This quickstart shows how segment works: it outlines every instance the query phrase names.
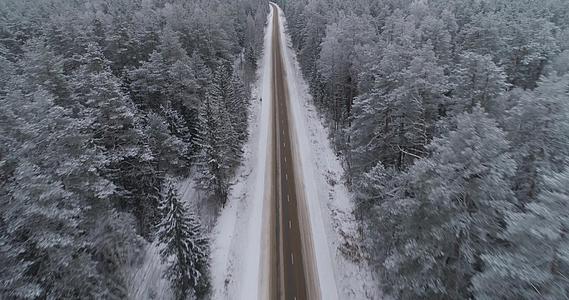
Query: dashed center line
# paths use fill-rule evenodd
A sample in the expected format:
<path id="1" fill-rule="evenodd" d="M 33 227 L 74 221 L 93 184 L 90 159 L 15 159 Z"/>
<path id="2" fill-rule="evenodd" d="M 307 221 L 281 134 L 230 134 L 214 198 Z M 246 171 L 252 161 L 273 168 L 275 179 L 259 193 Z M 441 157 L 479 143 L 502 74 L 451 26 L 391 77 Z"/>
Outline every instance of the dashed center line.
<path id="1" fill-rule="evenodd" d="M 291 254 L 291 264 L 294 264 L 294 257 L 292 251 Z"/>
<path id="2" fill-rule="evenodd" d="M 288 224 L 289 222 L 289 230 L 291 227 L 291 221 L 289 220 Z"/>

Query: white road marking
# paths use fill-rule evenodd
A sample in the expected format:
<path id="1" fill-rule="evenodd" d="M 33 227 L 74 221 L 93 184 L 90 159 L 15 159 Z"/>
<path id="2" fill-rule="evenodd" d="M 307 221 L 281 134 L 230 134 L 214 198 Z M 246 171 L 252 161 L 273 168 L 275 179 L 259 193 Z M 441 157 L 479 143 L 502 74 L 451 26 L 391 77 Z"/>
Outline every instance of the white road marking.
<path id="1" fill-rule="evenodd" d="M 288 173 L 285 173 L 285 179 L 288 180 Z"/>
<path id="2" fill-rule="evenodd" d="M 286 155 L 284 158 L 285 163 L 287 160 L 286 159 Z"/>
<path id="3" fill-rule="evenodd" d="M 291 254 L 291 264 L 294 264 L 294 257 L 292 251 Z"/>
<path id="4" fill-rule="evenodd" d="M 287 202 L 290 202 L 290 197 L 291 196 L 287 195 Z"/>
<path id="5" fill-rule="evenodd" d="M 291 221 L 289 219 L 289 230 L 291 227 Z"/>

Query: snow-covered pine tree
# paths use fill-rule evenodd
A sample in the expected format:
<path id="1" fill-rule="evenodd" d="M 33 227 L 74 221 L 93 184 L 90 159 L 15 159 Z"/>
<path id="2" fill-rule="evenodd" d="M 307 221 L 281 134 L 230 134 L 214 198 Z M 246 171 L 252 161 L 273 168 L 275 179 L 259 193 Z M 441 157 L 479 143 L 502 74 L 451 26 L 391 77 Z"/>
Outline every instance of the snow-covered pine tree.
<path id="1" fill-rule="evenodd" d="M 159 164 L 149 160 L 150 154 L 159 152 L 149 147 L 149 132 L 143 129 L 140 110 L 135 106 L 130 97 L 123 92 L 119 78 L 112 74 L 109 61 L 104 57 L 103 53 L 98 45 L 91 43 L 87 45 L 85 54 L 78 58 L 81 63 L 80 67 L 73 73 L 73 79 L 71 83 L 73 104 L 78 118 L 83 119 L 88 131 L 93 133 L 93 143 L 104 151 L 105 159 L 101 161 L 104 165 L 100 167 L 100 171 L 117 186 L 118 190 L 114 193 L 115 205 L 135 214 L 139 222 L 139 233 L 146 237 L 149 233 L 147 228 L 153 228 L 153 223 L 146 219 L 146 215 L 156 215 L 151 211 L 157 211 L 157 202 L 150 200 L 157 196 L 159 187 L 156 169 Z M 151 181 L 154 186 L 146 186 Z"/>
<path id="2" fill-rule="evenodd" d="M 58 61 L 41 40 L 34 40 L 24 46 L 25 58 L 16 63 L 18 70 L 9 80 L 10 84 L 8 93 L 0 98 L 2 126 L 0 131 L 1 139 L 10 143 L 0 159 L 3 170 L 7 171 L 5 181 L 0 186 L 1 205 L 3 209 L 0 213 L 3 225 L 2 236 L 2 259 L 11 271 L 5 275 L 14 274 L 11 278 L 2 278 L 2 295 L 15 298 L 29 298 L 42 297 L 61 298 L 71 294 L 80 295 L 101 295 L 102 288 L 97 272 L 91 272 L 96 264 L 81 254 L 89 245 L 81 235 L 81 223 L 84 219 L 88 200 L 98 196 L 104 197 L 103 189 L 108 182 L 100 177 L 96 170 L 102 159 L 99 152 L 88 146 L 90 135 L 82 131 L 83 125 L 71 117 L 71 112 L 55 104 L 64 102 L 47 91 L 56 87 L 63 74 L 57 65 L 49 65 Z M 84 262 L 84 269 L 74 271 L 74 263 L 80 259 Z M 78 288 L 74 279 L 83 281 L 83 294 Z M 108 190 L 113 190 L 112 186 L 107 186 Z"/>
<path id="3" fill-rule="evenodd" d="M 25 78 L 27 86 L 41 85 L 55 97 L 55 103 L 61 105 L 68 100 L 69 92 L 63 67 L 64 63 L 64 59 L 54 53 L 42 38 L 32 38 L 25 43 L 23 59 L 19 60 L 19 66 L 24 74 L 26 74 Z"/>
<path id="4" fill-rule="evenodd" d="M 190 57 L 187 57 L 183 60 L 176 61 L 173 65 L 169 66 L 168 75 L 168 86 L 164 88 L 166 94 L 169 101 L 166 105 L 170 107 L 179 117 L 179 122 L 172 128 L 172 133 L 178 137 L 190 143 L 194 142 L 191 139 L 196 130 L 196 124 L 200 103 L 199 86 L 195 75 L 196 71 L 192 69 Z M 167 120 L 170 117 L 166 116 Z"/>
<path id="5" fill-rule="evenodd" d="M 43 142 L 37 143 L 38 148 L 44 143 L 44 151 L 52 151 L 45 155 L 37 150 L 32 153 L 39 158 L 28 158 L 24 163 L 31 163 L 39 173 L 52 174 L 54 182 L 60 181 L 64 190 L 78 202 L 76 210 L 80 215 L 74 218 L 76 223 L 74 229 L 77 241 L 72 242 L 82 248 L 69 264 L 67 269 L 62 268 L 65 285 L 48 287 L 46 293 L 54 295 L 71 295 L 75 294 L 90 295 L 98 294 L 102 297 L 122 297 L 126 296 L 124 275 L 120 271 L 128 262 L 129 257 L 119 255 L 126 251 L 136 252 L 140 245 L 136 245 L 136 235 L 131 218 L 112 218 L 105 222 L 98 222 L 102 216 L 106 216 L 113 213 L 113 205 L 121 206 L 123 200 L 124 192 L 121 181 L 125 174 L 122 163 L 126 160 L 141 154 L 141 141 L 142 135 L 138 127 L 136 111 L 129 98 L 121 91 L 119 79 L 110 72 L 109 64 L 96 44 L 88 44 L 85 53 L 77 58 L 81 65 L 74 73 L 69 85 L 71 94 L 70 101 L 57 104 L 50 110 L 54 113 L 59 113 L 48 122 L 42 121 L 47 127 L 38 140 Z M 115 244 L 110 248 L 98 243 L 106 242 L 111 235 L 122 241 L 122 245 Z M 111 232 L 103 231 L 107 226 L 124 229 Z M 111 198 L 122 201 L 110 202 Z M 30 127 L 29 133 L 34 132 L 34 128 Z M 65 155 L 65 160 L 61 160 L 61 155 Z M 101 258 L 103 252 L 107 257 Z M 113 222 L 121 222 L 120 226 Z"/>
<path id="6" fill-rule="evenodd" d="M 140 141 L 142 134 L 139 127 L 138 111 L 128 96 L 122 91 L 120 80 L 112 74 L 109 61 L 105 58 L 100 48 L 92 43 L 87 45 L 86 53 L 80 59 L 82 66 L 73 74 L 72 91 L 73 106 L 79 111 L 78 116 L 91 121 L 91 130 L 96 133 L 94 137 L 99 145 L 104 148 L 111 163 L 116 163 L 129 157 L 140 155 L 142 150 Z"/>
<path id="7" fill-rule="evenodd" d="M 195 104 L 197 97 L 192 96 L 196 89 L 192 71 L 190 58 L 180 43 L 177 33 L 167 26 L 163 31 L 159 46 L 150 55 L 149 59 L 145 61 L 136 69 L 130 70 L 129 76 L 132 81 L 130 87 L 138 104 L 144 109 L 159 112 L 161 108 L 170 105 L 176 110 L 180 110 L 183 105 L 193 106 L 189 103 Z"/>
<path id="8" fill-rule="evenodd" d="M 569 122 L 569 92 L 569 75 L 561 76 L 555 76 L 543 77 L 535 90 L 531 91 L 514 90 L 510 93 L 515 102 L 513 107 L 507 113 L 504 121 L 508 134 L 509 139 L 512 143 L 512 154 L 518 165 L 514 182 L 514 190 L 519 201 L 523 204 L 533 201 L 539 193 L 541 186 L 541 179 L 538 175 L 538 170 L 553 170 L 560 173 L 569 161 Z"/>
<path id="9" fill-rule="evenodd" d="M 199 54 L 193 53 L 190 57 L 189 62 L 189 66 L 192 72 L 190 80 L 194 83 L 192 93 L 192 97 L 189 99 L 185 99 L 185 107 L 188 111 L 182 116 L 184 117 L 192 139 L 191 151 L 194 156 L 199 150 L 199 146 L 196 140 L 198 136 L 199 126 L 199 116 L 202 99 L 206 98 L 207 91 L 211 81 L 212 76 L 211 71 L 200 56 Z"/>
<path id="10" fill-rule="evenodd" d="M 198 218 L 186 208 L 184 204 L 178 196 L 175 182 L 172 178 L 168 177 L 164 181 L 161 199 L 161 204 L 162 220 L 159 225 L 158 238 L 163 247 L 160 252 L 162 257 L 162 261 L 168 265 L 164 275 L 170 281 L 177 299 L 182 300 L 187 299 L 191 294 L 200 297 L 207 293 L 209 287 L 207 263 L 208 255 L 208 240 L 203 232 Z"/>
<path id="11" fill-rule="evenodd" d="M 183 140 L 174 135 L 170 131 L 171 125 L 161 115 L 154 113 L 150 113 L 145 118 L 145 122 L 144 130 L 147 137 L 147 144 L 152 154 L 152 160 L 156 173 L 164 174 L 169 172 L 178 175 L 184 175 L 188 171 L 189 163 L 189 144 Z"/>
<path id="12" fill-rule="evenodd" d="M 505 92 L 509 86 L 507 82 L 507 76 L 501 67 L 495 65 L 490 55 L 481 55 L 470 52 L 465 52 L 460 55 L 460 62 L 457 66 L 452 77 L 455 88 L 451 106 L 456 114 L 460 113 L 466 110 L 470 110 L 478 104 L 486 110 L 492 113 L 496 111 L 496 104 L 492 102 Z"/>
<path id="13" fill-rule="evenodd" d="M 349 134 L 351 138 L 349 148 L 350 146 L 349 158 L 348 162 L 349 166 L 347 175 L 352 178 L 360 176 L 372 168 L 379 160 L 381 149 L 380 135 L 382 131 L 382 127 L 386 124 L 388 116 L 381 109 L 377 102 L 380 101 L 380 91 L 373 90 L 354 98 L 352 123 Z"/>
<path id="14" fill-rule="evenodd" d="M 160 107 L 165 105 L 168 100 L 163 95 L 163 90 L 167 85 L 168 78 L 167 73 L 168 67 L 165 63 L 160 52 L 156 50 L 150 54 L 149 60 L 144 62 L 137 68 L 129 71 L 130 85 L 131 93 L 136 104 L 144 110 L 152 110 L 157 111 Z"/>
<path id="15" fill-rule="evenodd" d="M 191 154 L 190 151 L 192 147 L 192 135 L 190 134 L 190 130 L 185 120 L 178 110 L 173 108 L 169 101 L 166 106 L 162 108 L 161 114 L 166 122 L 169 132 L 174 136 L 180 140 L 184 142 L 184 151 L 187 153 L 184 155 L 187 160 L 189 160 Z M 198 115 L 193 115 L 190 117 L 195 117 Z"/>
<path id="16" fill-rule="evenodd" d="M 247 106 L 244 93 L 238 77 L 233 78 L 227 66 L 221 66 L 214 74 L 212 83 L 201 105 L 199 117 L 198 131 L 196 140 L 200 149 L 196 159 L 201 174 L 197 179 L 198 185 L 205 190 L 213 192 L 221 205 L 225 205 L 228 189 L 228 179 L 232 170 L 239 161 L 242 154 L 241 146 L 247 134 L 241 135 L 235 130 L 236 126 L 246 132 L 247 116 L 246 112 Z"/>
<path id="17" fill-rule="evenodd" d="M 354 190 L 357 191 L 355 195 L 356 215 L 358 217 L 363 221 L 372 221 L 376 219 L 373 215 L 378 212 L 373 209 L 380 205 L 385 201 L 389 194 L 393 192 L 392 180 L 393 172 L 392 170 L 386 170 L 384 166 L 380 163 L 379 163 L 368 171 L 354 178 Z M 372 234 L 377 233 L 382 234 L 373 226 L 368 226 Z M 361 227 L 366 227 L 364 222 L 363 226 Z M 373 249 L 375 245 L 371 245 Z"/>
<path id="18" fill-rule="evenodd" d="M 190 57 L 190 65 L 194 75 L 194 79 L 197 85 L 197 94 L 199 99 L 202 99 L 206 94 L 208 90 L 208 86 L 212 79 L 212 73 L 209 67 L 205 63 L 204 59 L 197 53 L 193 53 Z"/>
<path id="19" fill-rule="evenodd" d="M 248 136 L 248 113 L 249 99 L 246 93 L 245 87 L 241 78 L 236 70 L 234 70 L 231 78 L 227 109 L 232 124 L 239 142 L 239 146 L 245 142 Z"/>
<path id="20" fill-rule="evenodd" d="M 168 128 L 171 133 L 188 144 L 193 143 L 192 138 L 196 130 L 196 123 L 199 107 L 200 89 L 198 80 L 193 68 L 192 61 L 180 43 L 176 32 L 168 27 L 163 31 L 160 45 L 150 56 L 148 61 L 143 62 L 141 66 L 129 72 L 129 76 L 132 80 L 130 87 L 136 101 L 142 109 L 161 115 L 168 123 Z"/>
<path id="21" fill-rule="evenodd" d="M 228 167 L 228 177 L 229 174 L 239 162 L 242 155 L 242 151 L 241 147 L 242 143 L 239 139 L 239 134 L 236 132 L 232 116 L 228 110 L 227 106 L 223 105 L 219 107 L 218 113 L 218 117 L 220 121 L 219 126 L 220 126 L 219 130 L 220 138 L 224 141 L 224 146 L 227 150 L 225 160 Z"/>
<path id="22" fill-rule="evenodd" d="M 162 31 L 160 41 L 160 45 L 157 47 L 164 61 L 167 65 L 171 65 L 177 61 L 186 59 L 187 55 L 186 51 L 182 46 L 177 32 L 173 30 L 170 26 L 166 26 Z"/>
<path id="23" fill-rule="evenodd" d="M 186 120 L 197 117 L 197 111 L 199 107 L 198 83 L 195 77 L 191 59 L 186 52 L 179 40 L 178 33 L 167 26 L 163 31 L 161 39 L 161 43 L 158 48 L 160 52 L 161 60 L 166 71 L 163 75 L 165 78 L 164 86 L 160 90 L 163 106 L 169 106 L 176 111 L 182 117 Z"/>
<path id="24" fill-rule="evenodd" d="M 345 138 L 340 131 L 344 127 L 349 124 L 352 111 L 353 98 L 357 95 L 357 85 L 359 51 L 364 43 L 372 43 L 378 39 L 377 31 L 372 25 L 372 17 L 366 14 L 360 15 L 344 15 L 335 23 L 327 25 L 326 30 L 326 35 L 321 44 L 320 56 L 316 63 L 317 65 L 317 72 L 322 76 L 321 80 L 326 86 L 327 97 L 322 98 L 325 102 L 320 108 L 329 114 L 333 122 L 331 128 L 333 132 L 337 137 L 335 143 L 343 149 L 346 144 L 342 142 Z"/>
<path id="25" fill-rule="evenodd" d="M 229 107 L 231 102 L 230 98 L 232 91 L 232 75 L 233 71 L 231 67 L 226 64 L 221 64 L 214 72 L 212 77 L 212 81 L 208 89 L 210 96 L 214 98 L 227 108 Z"/>
<path id="26" fill-rule="evenodd" d="M 228 187 L 228 177 L 231 166 L 230 162 L 231 152 L 227 137 L 227 127 L 231 125 L 224 110 L 224 106 L 217 99 L 208 94 L 201 105 L 199 117 L 197 143 L 200 150 L 196 157 L 196 164 L 199 172 L 196 181 L 199 187 L 206 191 L 214 193 L 218 205 L 224 205 L 227 197 Z"/>
<path id="27" fill-rule="evenodd" d="M 484 263 L 484 271 L 476 276 L 473 280 L 473 291 L 476 298 L 481 300 L 490 299 L 565 299 L 569 293 L 569 241 L 567 237 L 569 229 L 569 169 L 562 172 L 546 174 L 543 180 L 543 188 L 535 201 L 527 205 L 525 212 L 511 212 L 507 214 L 507 230 L 502 236 L 506 242 L 496 249 L 492 249 L 482 256 Z"/>
<path id="28" fill-rule="evenodd" d="M 3 71 L 0 74 L 0 96 L 2 96 L 6 93 L 9 86 L 9 81 L 14 73 L 15 75 L 16 68 L 15 64 L 11 61 L 9 59 L 10 54 L 6 48 L 0 45 L 0 67 Z"/>
<path id="29" fill-rule="evenodd" d="M 114 190 L 114 186 L 108 181 L 101 177 L 98 171 L 105 159 L 101 152 L 89 145 L 91 135 L 84 133 L 85 125 L 72 117 L 70 111 L 54 105 L 53 97 L 38 85 L 35 92 L 23 95 L 21 90 L 13 91 L 0 101 L 10 124 L 10 130 L 1 133 L 12 137 L 13 144 L 18 146 L 7 154 L 2 163 L 8 162 L 13 169 L 9 181 L 2 187 L 6 192 L 2 198 L 2 217 L 6 230 L 2 233 L 7 244 L 9 266 L 18 273 L 7 287 L 9 297 L 24 298 L 46 297 L 51 298 L 84 297 L 91 295 L 104 296 L 109 294 L 96 270 L 96 262 L 87 254 L 93 245 L 84 234 L 89 229 L 87 217 L 99 201 L 106 199 Z M 82 268 L 75 268 L 81 263 Z"/>
<path id="30" fill-rule="evenodd" d="M 481 255 L 496 245 L 496 240 L 502 231 L 504 214 L 513 208 L 514 198 L 508 181 L 515 171 L 515 164 L 507 152 L 509 148 L 505 135 L 480 107 L 475 107 L 474 111 L 456 116 L 456 128 L 434 140 L 428 148 L 432 155 L 415 163 L 407 173 L 403 193 L 378 207 L 393 216 L 384 222 L 395 224 L 387 244 L 391 253 L 384 263 L 387 282 L 401 298 L 463 299 L 469 297 L 470 278 L 475 274 Z"/>

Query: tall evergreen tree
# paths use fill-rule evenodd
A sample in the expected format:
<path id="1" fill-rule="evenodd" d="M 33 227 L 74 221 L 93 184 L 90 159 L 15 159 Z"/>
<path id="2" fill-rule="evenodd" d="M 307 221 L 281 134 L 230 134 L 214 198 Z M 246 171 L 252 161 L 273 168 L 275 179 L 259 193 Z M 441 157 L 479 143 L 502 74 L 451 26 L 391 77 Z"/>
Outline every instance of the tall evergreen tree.
<path id="1" fill-rule="evenodd" d="M 193 295 L 200 297 L 206 293 L 209 287 L 207 268 L 208 244 L 207 239 L 203 233 L 198 218 L 194 215 L 190 213 L 179 198 L 174 181 L 170 178 L 166 178 L 163 188 L 161 203 L 162 216 L 162 220 L 159 226 L 158 237 L 163 246 L 160 252 L 162 259 L 168 266 L 164 274 L 165 277 L 170 280 L 177 299 L 183 300 L 188 298 L 188 296 Z"/>
<path id="2" fill-rule="evenodd" d="M 242 80 L 236 71 L 234 71 L 231 79 L 227 103 L 227 111 L 238 139 L 238 145 L 242 145 L 246 140 L 248 136 L 248 119 L 249 97 L 247 96 L 245 87 L 243 84 Z"/>
<path id="3" fill-rule="evenodd" d="M 213 191 L 217 201 L 220 205 L 224 205 L 227 197 L 228 189 L 228 178 L 230 167 L 231 150 L 228 144 L 228 135 L 227 128 L 231 125 L 228 118 L 222 118 L 227 116 L 224 105 L 218 101 L 215 97 L 208 95 L 204 100 L 200 109 L 199 121 L 198 144 L 200 149 L 196 159 L 199 174 L 196 179 L 199 187 L 207 191 Z"/>

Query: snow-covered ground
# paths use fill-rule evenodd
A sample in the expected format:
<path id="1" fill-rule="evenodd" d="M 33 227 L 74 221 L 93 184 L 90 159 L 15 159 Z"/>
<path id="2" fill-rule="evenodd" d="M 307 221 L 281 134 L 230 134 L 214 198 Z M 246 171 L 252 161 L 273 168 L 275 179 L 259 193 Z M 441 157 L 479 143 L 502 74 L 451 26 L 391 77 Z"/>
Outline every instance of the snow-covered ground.
<path id="1" fill-rule="evenodd" d="M 130 273 L 131 277 L 128 284 L 129 299 L 172 299 L 173 296 L 169 281 L 163 277 L 164 266 L 160 259 L 159 249 L 157 244 L 149 244 L 146 248 L 142 261 L 142 265 L 137 267 Z"/>

